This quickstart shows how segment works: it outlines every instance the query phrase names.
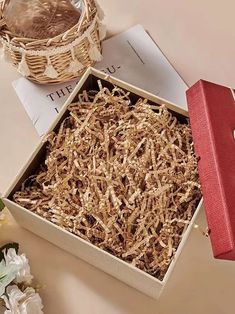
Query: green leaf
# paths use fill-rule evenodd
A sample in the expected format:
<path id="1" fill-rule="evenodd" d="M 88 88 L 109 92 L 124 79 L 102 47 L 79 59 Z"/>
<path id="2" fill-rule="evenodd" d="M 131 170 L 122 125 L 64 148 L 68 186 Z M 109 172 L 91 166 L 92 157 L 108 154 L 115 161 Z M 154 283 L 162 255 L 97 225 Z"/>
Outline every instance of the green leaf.
<path id="1" fill-rule="evenodd" d="M 15 279 L 16 275 L 19 270 L 19 265 L 15 264 L 16 265 L 6 265 L 4 261 L 3 260 L 0 264 L 0 298 L 5 292 L 5 290 L 8 285 Z"/>
<path id="2" fill-rule="evenodd" d="M 5 206 L 2 200 L 0 198 L 0 213 L 5 207 Z"/>
<path id="3" fill-rule="evenodd" d="M 5 245 L 0 248 L 0 262 L 4 259 L 4 255 L 3 251 L 6 250 L 6 252 L 11 248 L 15 249 L 15 250 L 18 255 L 19 248 L 19 244 L 14 242 L 10 243 L 9 243 Z"/>

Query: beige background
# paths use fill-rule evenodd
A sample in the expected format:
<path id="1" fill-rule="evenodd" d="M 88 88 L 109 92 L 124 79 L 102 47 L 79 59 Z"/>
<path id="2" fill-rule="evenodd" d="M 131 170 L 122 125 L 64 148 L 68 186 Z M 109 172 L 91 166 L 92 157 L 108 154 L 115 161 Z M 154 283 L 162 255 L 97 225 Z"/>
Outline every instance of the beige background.
<path id="1" fill-rule="evenodd" d="M 30 259 L 33 272 L 37 280 L 47 286 L 41 292 L 45 306 L 45 314 L 115 314 L 119 313 L 138 314 L 146 313 L 151 314 L 230 314 L 234 313 L 235 263 L 213 260 L 209 240 L 201 235 L 198 230 L 194 230 L 176 267 L 168 285 L 158 303 L 96 269 L 77 259 L 45 241 L 18 227 L 13 221 L 10 226 L 0 228 L 0 242 L 11 240 L 20 242 L 22 250 L 26 252 Z M 149 0 L 145 1 L 137 0 L 99 0 L 107 15 L 107 23 L 110 34 L 115 34 L 135 24 L 140 23 L 145 27 L 174 66 L 188 84 L 192 84 L 200 78 L 216 81 L 220 83 L 235 86 L 233 70 L 235 66 L 235 42 L 234 19 L 235 6 L 234 1 L 191 0 Z M 11 81 L 19 76 L 12 67 L 0 60 L 0 192 L 5 191 L 38 142 L 38 137 L 12 88 Z M 197 222 L 204 230 L 206 226 L 204 213 L 201 212 Z"/>

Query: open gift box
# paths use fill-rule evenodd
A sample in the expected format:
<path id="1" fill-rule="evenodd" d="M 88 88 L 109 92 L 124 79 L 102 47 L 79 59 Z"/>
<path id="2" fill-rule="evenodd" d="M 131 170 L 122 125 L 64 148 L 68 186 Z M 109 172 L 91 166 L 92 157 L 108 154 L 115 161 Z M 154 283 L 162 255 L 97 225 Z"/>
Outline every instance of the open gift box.
<path id="1" fill-rule="evenodd" d="M 184 247 L 185 242 L 193 227 L 196 216 L 202 205 L 202 200 L 198 202 L 191 220 L 172 259 L 164 278 L 160 280 L 154 277 L 132 265 L 97 247 L 92 244 L 31 212 L 13 201 L 13 194 L 19 190 L 23 182 L 37 170 L 39 165 L 45 158 L 46 146 L 45 137 L 38 146 L 5 195 L 3 200 L 19 224 L 23 227 L 80 258 L 147 295 L 157 299 L 167 282 L 177 260 Z M 192 116 L 192 129 L 196 147 L 196 153 L 200 156 L 199 169 L 207 209 L 210 232 L 215 255 L 221 257 L 233 257 L 234 250 L 233 235 L 230 223 L 230 204 L 224 196 L 226 186 L 218 183 L 218 177 L 220 183 L 224 178 L 226 168 L 218 157 L 222 157 L 219 151 L 215 150 L 214 144 L 217 138 L 214 137 L 214 127 L 219 123 L 213 115 L 218 108 L 211 106 L 214 102 L 219 106 L 220 102 L 216 96 L 216 91 L 218 87 L 210 83 L 200 82 L 188 92 L 189 105 Z M 146 99 L 151 103 L 157 105 L 165 104 L 172 114 L 180 121 L 185 121 L 189 115 L 186 111 L 167 101 L 112 77 L 108 77 L 103 73 L 91 68 L 86 72 L 65 104 L 49 131 L 57 131 L 61 123 L 68 114 L 68 106 L 73 102 L 78 100 L 77 95 L 86 90 L 98 90 L 98 80 L 101 80 L 102 86 L 110 88 L 114 85 L 130 93 L 130 97 L 135 101 L 141 98 Z M 230 89 L 226 89 L 228 106 L 234 101 L 233 96 Z M 230 150 L 228 142 L 225 146 L 221 146 L 221 152 Z M 229 182 L 234 185 L 235 181 L 231 175 Z M 211 206 L 218 216 L 211 214 Z M 219 145 L 225 141 L 219 137 Z M 229 165 L 230 161 L 228 159 L 225 166 Z M 231 192 L 229 186 L 226 194 Z M 218 161 L 221 168 L 217 169 Z M 209 121 L 211 128 L 207 127 Z M 204 94 L 207 89 L 209 94 Z M 229 109 L 227 117 L 229 118 Z"/>

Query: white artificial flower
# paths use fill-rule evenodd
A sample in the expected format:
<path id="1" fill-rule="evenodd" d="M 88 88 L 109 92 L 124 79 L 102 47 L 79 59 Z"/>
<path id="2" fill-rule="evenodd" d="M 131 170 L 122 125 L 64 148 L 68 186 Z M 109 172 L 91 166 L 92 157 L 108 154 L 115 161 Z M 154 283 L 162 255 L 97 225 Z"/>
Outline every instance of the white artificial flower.
<path id="1" fill-rule="evenodd" d="M 4 255 L 5 262 L 7 266 L 13 265 L 17 265 L 18 267 L 18 271 L 16 275 L 15 281 L 16 283 L 20 283 L 24 282 L 25 283 L 30 284 L 33 278 L 33 277 L 30 272 L 30 267 L 28 261 L 28 260 L 25 255 L 26 254 L 17 255 L 15 249 L 11 248 L 6 252 L 5 250 Z"/>
<path id="2" fill-rule="evenodd" d="M 14 285 L 15 286 L 8 286 L 6 290 L 6 295 L 3 295 L 2 298 L 5 303 L 5 305 L 7 309 L 4 313 L 5 314 L 17 314 L 19 313 L 18 308 L 19 302 L 22 297 L 23 299 L 24 294 L 20 291 L 18 287 Z"/>
<path id="3" fill-rule="evenodd" d="M 17 272 L 18 274 L 19 269 L 18 265 L 6 265 L 5 261 L 3 259 L 0 263 L 0 297 L 4 294 L 6 287 L 15 279 Z"/>
<path id="4" fill-rule="evenodd" d="M 7 309 L 4 313 L 5 314 L 43 314 L 42 309 L 43 307 L 41 299 L 38 293 L 36 293 L 34 289 L 30 287 L 25 289 L 23 292 L 15 285 L 13 286 L 8 286 L 6 290 L 6 296 L 1 296 L 4 301 Z"/>

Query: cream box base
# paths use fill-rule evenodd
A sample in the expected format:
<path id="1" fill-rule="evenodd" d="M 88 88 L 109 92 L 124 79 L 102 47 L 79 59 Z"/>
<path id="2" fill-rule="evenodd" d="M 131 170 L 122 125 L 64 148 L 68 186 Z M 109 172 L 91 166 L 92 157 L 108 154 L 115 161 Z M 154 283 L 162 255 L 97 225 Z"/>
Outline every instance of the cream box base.
<path id="1" fill-rule="evenodd" d="M 175 265 L 184 247 L 186 241 L 193 227 L 194 222 L 202 204 L 202 200 L 200 201 L 192 219 L 186 231 L 183 236 L 182 240 L 163 280 L 161 281 L 131 265 L 102 250 L 78 237 L 55 225 L 13 202 L 12 197 L 15 191 L 19 189 L 23 181 L 35 171 L 43 158 L 46 150 L 45 137 L 40 143 L 16 178 L 12 185 L 2 199 L 16 220 L 21 226 L 56 245 L 68 252 L 82 259 L 92 265 L 100 269 L 130 286 L 155 299 L 158 299 L 163 289 L 167 283 Z M 129 91 L 132 99 L 136 100 L 141 97 L 147 99 L 151 102 L 159 105 L 164 104 L 180 119 L 184 119 L 188 117 L 188 113 L 174 104 L 153 95 L 122 81 L 106 75 L 102 72 L 89 68 L 84 75 L 69 98 L 64 105 L 61 111 L 52 125 L 49 131 L 56 130 L 61 122 L 68 114 L 67 107 L 71 102 L 76 101 L 76 97 L 84 90 L 97 89 L 97 80 L 101 80 L 103 86 L 109 87 L 113 85 L 117 85 L 123 89 Z"/>

